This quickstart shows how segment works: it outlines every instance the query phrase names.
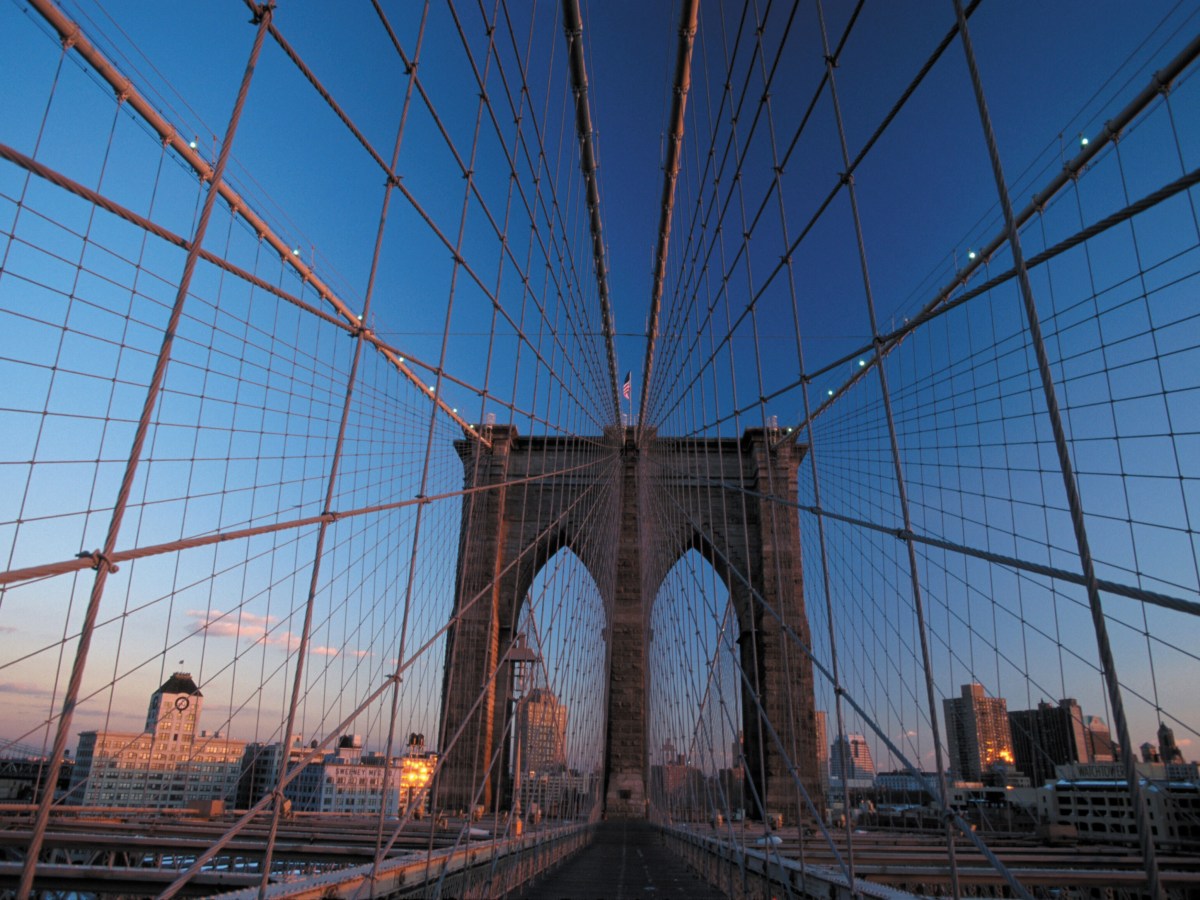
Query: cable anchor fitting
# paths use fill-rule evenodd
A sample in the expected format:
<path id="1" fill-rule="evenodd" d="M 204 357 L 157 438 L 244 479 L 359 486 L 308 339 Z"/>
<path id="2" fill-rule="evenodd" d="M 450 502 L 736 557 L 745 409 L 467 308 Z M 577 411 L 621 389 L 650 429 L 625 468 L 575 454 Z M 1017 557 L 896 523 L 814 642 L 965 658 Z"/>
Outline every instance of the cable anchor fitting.
<path id="1" fill-rule="evenodd" d="M 265 16 L 269 15 L 274 10 L 275 4 L 274 0 L 267 0 L 267 2 L 260 4 L 253 4 L 254 14 L 249 22 L 256 26 L 260 24 Z"/>
<path id="2" fill-rule="evenodd" d="M 76 555 L 76 558 L 83 559 L 90 559 L 92 563 L 91 567 L 94 571 L 98 571 L 103 567 L 108 573 L 115 573 L 119 571 L 119 567 L 113 563 L 108 558 L 99 548 L 90 552 L 82 551 Z"/>

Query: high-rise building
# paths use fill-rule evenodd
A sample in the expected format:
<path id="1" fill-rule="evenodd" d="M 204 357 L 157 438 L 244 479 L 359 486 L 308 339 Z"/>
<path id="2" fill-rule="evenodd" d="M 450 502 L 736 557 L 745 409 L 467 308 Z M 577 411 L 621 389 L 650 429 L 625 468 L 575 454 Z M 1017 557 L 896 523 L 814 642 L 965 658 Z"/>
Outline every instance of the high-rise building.
<path id="1" fill-rule="evenodd" d="M 564 768 L 566 761 L 566 734 L 568 710 L 551 691 L 543 688 L 536 688 L 518 702 L 516 728 L 520 766 L 524 772 L 546 772 Z"/>
<path id="2" fill-rule="evenodd" d="M 830 748 L 829 766 L 831 779 L 874 779 L 875 769 L 868 744 L 862 734 L 848 734 L 836 738 Z"/>
<path id="3" fill-rule="evenodd" d="M 815 714 L 815 731 L 817 754 L 817 766 L 820 785 L 823 790 L 828 790 L 830 775 L 830 763 L 829 750 L 830 746 L 827 735 L 827 718 L 826 711 L 818 710 Z"/>
<path id="4" fill-rule="evenodd" d="M 1078 704 L 1073 698 L 1065 698 L 1057 706 L 1041 701 L 1036 709 L 1012 711 L 1008 714 L 1016 769 L 1029 777 L 1034 786 L 1056 778 L 1055 766 L 1088 761 L 1082 714 Z"/>
<path id="5" fill-rule="evenodd" d="M 189 672 L 176 672 L 151 695 L 144 732 L 84 731 L 80 735 L 68 801 L 75 804 L 121 807 L 184 807 L 191 803 L 216 800 L 235 801 L 246 742 L 228 739 L 218 733 L 196 732 L 204 698 Z"/>
<path id="6" fill-rule="evenodd" d="M 944 707 L 949 754 L 951 768 L 960 779 L 968 781 L 981 781 L 984 773 L 997 763 L 1011 764 L 1015 761 L 1005 699 L 988 697 L 981 683 L 962 685 L 960 698 L 944 699 Z"/>
<path id="7" fill-rule="evenodd" d="M 245 747 L 236 803 L 237 808 L 247 809 L 273 791 L 285 766 L 302 760 L 309 752 L 310 748 L 304 744 L 300 735 L 295 734 L 287 744 L 280 742 L 248 742 Z"/>
<path id="8" fill-rule="evenodd" d="M 1162 762 L 1167 764 L 1184 763 L 1183 753 L 1176 743 L 1173 730 L 1163 722 L 1159 723 L 1158 734 L 1159 754 Z"/>
<path id="9" fill-rule="evenodd" d="M 1085 740 L 1088 750 L 1088 762 L 1094 763 L 1113 762 L 1119 758 L 1119 752 L 1112 739 L 1110 731 L 1106 723 L 1097 716 L 1086 716 L 1084 720 L 1085 732 Z"/>

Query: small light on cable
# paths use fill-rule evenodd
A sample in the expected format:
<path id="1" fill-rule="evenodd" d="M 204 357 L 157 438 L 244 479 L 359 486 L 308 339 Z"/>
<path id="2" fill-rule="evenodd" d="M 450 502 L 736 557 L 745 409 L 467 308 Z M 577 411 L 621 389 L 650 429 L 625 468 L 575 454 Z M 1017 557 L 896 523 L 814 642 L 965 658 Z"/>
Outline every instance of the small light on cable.
<path id="1" fill-rule="evenodd" d="M 194 150 L 198 147 L 198 142 L 197 138 L 193 138 L 189 143 L 189 147 Z"/>
<path id="2" fill-rule="evenodd" d="M 1080 141 L 1081 145 L 1085 147 L 1089 145 L 1089 140 L 1087 136 L 1082 136 Z"/>
<path id="3" fill-rule="evenodd" d="M 832 397 L 834 395 L 834 391 L 831 389 L 827 391 L 828 396 Z"/>
<path id="4" fill-rule="evenodd" d="M 299 247 L 297 247 L 292 250 L 292 255 L 296 257 L 299 257 L 301 252 Z"/>
<path id="5" fill-rule="evenodd" d="M 865 367 L 866 365 L 866 361 L 861 359 L 858 362 L 859 367 Z"/>
<path id="6" fill-rule="evenodd" d="M 975 251 L 971 250 L 968 253 L 968 258 L 972 260 L 974 260 L 975 259 L 977 255 Z"/>

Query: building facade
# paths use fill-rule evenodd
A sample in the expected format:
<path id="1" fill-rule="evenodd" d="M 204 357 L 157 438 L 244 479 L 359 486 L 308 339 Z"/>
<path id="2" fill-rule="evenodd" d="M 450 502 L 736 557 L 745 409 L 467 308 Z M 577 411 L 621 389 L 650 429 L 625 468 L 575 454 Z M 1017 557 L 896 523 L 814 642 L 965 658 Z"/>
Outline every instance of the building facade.
<path id="1" fill-rule="evenodd" d="M 1008 714 L 1016 769 L 1030 778 L 1032 784 L 1036 786 L 1056 778 L 1056 766 L 1089 761 L 1081 709 L 1075 699 L 1065 698 L 1056 705 L 1041 701 L 1036 709 L 1012 711 Z"/>
<path id="2" fill-rule="evenodd" d="M 246 742 L 197 730 L 204 697 L 189 673 L 177 671 L 151 695 L 143 732 L 82 731 L 67 801 L 84 806 L 178 808 L 207 801 L 235 802 Z"/>
<path id="3" fill-rule="evenodd" d="M 299 762 L 311 749 L 303 743 L 301 736 L 294 735 L 285 747 L 283 742 L 254 742 L 246 744 L 237 794 L 237 808 L 247 809 L 273 791 L 277 783 L 285 761 L 289 763 Z"/>
<path id="4" fill-rule="evenodd" d="M 336 750 L 305 766 L 296 778 L 285 787 L 283 796 L 291 802 L 293 813 L 378 814 L 382 806 L 385 815 L 394 817 L 406 814 L 412 804 L 416 804 L 413 813 L 418 817 L 426 812 L 429 806 L 429 785 L 438 759 L 434 752 L 412 752 L 389 760 L 384 754 L 364 752 L 361 735 L 346 735 L 339 738 Z"/>
<path id="5" fill-rule="evenodd" d="M 1112 738 L 1110 730 L 1106 723 L 1098 717 L 1089 715 L 1084 718 L 1085 734 L 1085 740 L 1088 750 L 1087 763 L 1104 763 L 1116 761 L 1119 757 L 1118 749 Z"/>
<path id="6" fill-rule="evenodd" d="M 1093 764 L 1060 767 L 1058 780 L 1037 790 L 1035 800 L 1038 820 L 1056 826 L 1072 828 L 1080 841 L 1138 846 L 1138 831 L 1123 766 L 1119 764 Z M 1200 849 L 1200 782 L 1195 764 L 1136 763 L 1136 768 L 1142 783 L 1149 825 L 1156 844 L 1161 850 L 1194 852 Z"/>
<path id="7" fill-rule="evenodd" d="M 828 793 L 830 782 L 830 745 L 827 734 L 827 711 L 817 710 L 814 715 L 814 725 L 816 734 L 817 750 L 817 766 L 819 782 L 823 792 Z"/>
<path id="8" fill-rule="evenodd" d="M 962 685 L 960 697 L 944 699 L 944 707 L 950 765 L 957 779 L 972 782 L 981 782 L 984 773 L 997 763 L 1013 764 L 1014 758 L 1011 734 L 1005 699 L 988 697 L 981 683 Z"/>
<path id="9" fill-rule="evenodd" d="M 535 688 L 519 702 L 516 722 L 520 765 L 524 773 L 541 773 L 564 769 L 566 762 L 566 738 L 568 711 L 566 705 L 559 702 L 555 694 L 544 688 Z"/>
<path id="10" fill-rule="evenodd" d="M 863 735 L 859 734 L 847 734 L 836 739 L 830 746 L 829 763 L 830 775 L 832 779 L 873 780 L 875 775 L 875 768 L 869 747 Z"/>

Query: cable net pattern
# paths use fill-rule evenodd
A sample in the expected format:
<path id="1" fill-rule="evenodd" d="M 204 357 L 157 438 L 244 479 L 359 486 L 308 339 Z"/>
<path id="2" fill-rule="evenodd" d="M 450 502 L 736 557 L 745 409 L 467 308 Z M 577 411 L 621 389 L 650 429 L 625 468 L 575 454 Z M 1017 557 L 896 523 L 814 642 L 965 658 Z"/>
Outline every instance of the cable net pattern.
<path id="1" fill-rule="evenodd" d="M 895 888 L 920 894 L 1186 896 L 1200 842 L 1194 684 L 1200 644 L 1200 358 L 1195 297 L 1200 274 L 1195 9 L 1127 12 L 1130 33 L 1084 97 L 1046 91 L 1045 110 L 1016 123 L 1012 11 L 976 2 L 910 14 L 889 7 L 681 2 L 663 35 L 679 59 L 663 76 L 663 205 L 652 284 L 624 275 L 608 192 L 621 171 L 597 165 L 605 120 L 621 121 L 592 29 L 605 10 L 509 3 L 296 8 L 246 3 L 186 23 L 204 65 L 173 57 L 174 26 L 84 1 L 0 10 L 6 84 L 0 103 L 0 596 L 0 766 L 31 785 L 3 817 L 21 837 L 0 880 L 19 897 L 109 881 L 116 896 L 135 867 L 159 895 L 320 883 L 379 894 L 418 882 L 432 896 L 503 896 L 584 844 L 603 814 L 646 816 L 729 892 Z M 1104 779 L 1122 799 L 1101 823 L 1070 813 L 1065 794 Z M 1041 733 L 1040 702 L 1070 711 L 1066 750 Z M 143 833 L 153 817 L 186 842 L 168 853 Z M 100 852 L 76 835 L 88 827 L 122 848 Z M 1030 840 L 1069 833 L 1079 852 Z M 306 849 L 335 835 L 340 855 Z"/>

